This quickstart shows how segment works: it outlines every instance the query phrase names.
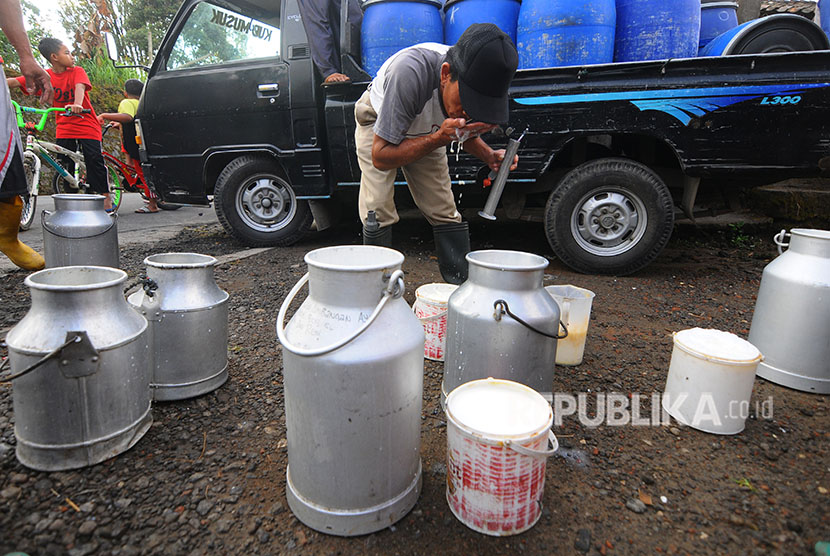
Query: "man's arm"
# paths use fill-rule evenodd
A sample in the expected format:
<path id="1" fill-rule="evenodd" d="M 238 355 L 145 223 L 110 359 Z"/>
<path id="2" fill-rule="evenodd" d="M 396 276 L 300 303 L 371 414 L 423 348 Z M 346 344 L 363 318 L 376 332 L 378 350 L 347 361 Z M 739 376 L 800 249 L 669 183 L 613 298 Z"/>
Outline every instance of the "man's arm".
<path id="1" fill-rule="evenodd" d="M 26 89 L 31 91 L 39 89 L 43 92 L 40 98 L 41 104 L 51 104 L 53 99 L 53 90 L 50 77 L 36 62 L 32 53 L 31 46 L 23 24 L 22 13 L 19 0 L 0 0 L 0 26 L 19 56 L 21 73 L 26 79 Z"/>
<path id="2" fill-rule="evenodd" d="M 441 126 L 437 131 L 425 136 L 404 139 L 400 144 L 396 145 L 385 140 L 377 135 L 374 135 L 372 150 L 373 165 L 380 170 L 390 170 L 404 166 L 421 158 L 440 147 L 445 146 L 458 139 L 456 130 L 462 128 L 472 134 L 482 133 L 491 129 L 493 125 L 478 122 L 467 125 L 465 118 L 448 118 L 443 121 Z M 485 143 L 484 147 L 488 148 Z"/>

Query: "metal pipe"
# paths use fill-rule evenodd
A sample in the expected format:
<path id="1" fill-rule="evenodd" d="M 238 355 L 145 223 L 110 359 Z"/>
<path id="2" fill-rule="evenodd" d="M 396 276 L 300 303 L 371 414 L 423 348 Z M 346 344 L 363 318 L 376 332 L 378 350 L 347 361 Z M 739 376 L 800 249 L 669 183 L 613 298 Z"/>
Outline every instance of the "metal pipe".
<path id="1" fill-rule="evenodd" d="M 507 178 L 510 172 L 510 168 L 518 150 L 520 144 L 527 130 L 526 128 L 518 139 L 510 138 L 507 145 L 505 155 L 497 174 L 493 170 L 487 178 L 491 180 L 495 177 L 487 200 L 483 210 L 478 213 L 481 217 L 495 222 L 496 218 L 494 214 L 504 190 Z"/>

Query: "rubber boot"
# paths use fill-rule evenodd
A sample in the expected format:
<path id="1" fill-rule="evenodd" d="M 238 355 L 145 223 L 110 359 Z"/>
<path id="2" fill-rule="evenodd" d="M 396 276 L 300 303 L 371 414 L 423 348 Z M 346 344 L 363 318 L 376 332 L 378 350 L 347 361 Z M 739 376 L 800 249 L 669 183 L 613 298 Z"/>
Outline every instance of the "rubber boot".
<path id="1" fill-rule="evenodd" d="M 470 251 L 469 227 L 467 222 L 460 223 L 442 224 L 433 227 L 434 237 L 438 259 L 440 272 L 445 282 L 452 284 L 460 284 L 467 280 L 468 274 L 468 263 L 465 255 Z"/>
<path id="2" fill-rule="evenodd" d="M 25 270 L 39 270 L 45 268 L 45 260 L 35 251 L 17 239 L 23 205 L 22 200 L 18 195 L 10 199 L 0 199 L 0 250 L 16 265 Z"/>
<path id="3" fill-rule="evenodd" d="M 389 226 L 373 230 L 363 226 L 363 244 L 366 245 L 382 246 L 392 248 L 392 227 Z"/>
<path id="4" fill-rule="evenodd" d="M 392 248 L 392 230 L 391 225 L 386 227 L 381 228 L 377 220 L 375 211 L 371 210 L 368 213 L 367 219 L 363 227 L 363 245 L 369 245 L 380 246 Z"/>

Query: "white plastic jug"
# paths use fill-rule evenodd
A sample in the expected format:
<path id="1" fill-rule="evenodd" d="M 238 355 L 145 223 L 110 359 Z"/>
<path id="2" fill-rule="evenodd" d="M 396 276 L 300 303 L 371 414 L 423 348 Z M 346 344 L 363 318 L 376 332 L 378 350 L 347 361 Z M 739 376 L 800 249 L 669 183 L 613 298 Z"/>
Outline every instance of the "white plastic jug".
<path id="1" fill-rule="evenodd" d="M 573 366 L 582 364 L 592 303 L 595 294 L 589 290 L 571 285 L 554 285 L 545 287 L 546 291 L 553 297 L 560 309 L 560 320 L 566 325 L 568 333 L 567 337 L 558 341 L 556 356 L 556 364 L 568 366 Z"/>

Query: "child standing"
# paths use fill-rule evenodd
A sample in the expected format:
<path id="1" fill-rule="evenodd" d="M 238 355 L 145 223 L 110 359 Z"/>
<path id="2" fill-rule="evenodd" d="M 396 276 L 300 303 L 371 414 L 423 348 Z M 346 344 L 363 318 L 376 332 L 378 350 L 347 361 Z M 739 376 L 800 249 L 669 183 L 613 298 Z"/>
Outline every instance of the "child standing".
<path id="1" fill-rule="evenodd" d="M 125 163 L 135 169 L 139 176 L 143 176 L 140 164 L 137 142 L 135 138 L 136 132 L 134 120 L 137 110 L 141 93 L 143 89 L 143 83 L 137 79 L 128 79 L 124 85 L 124 99 L 119 104 L 117 113 L 104 113 L 98 116 L 98 122 L 102 125 L 107 121 L 113 121 L 120 124 L 122 136 L 122 151 L 125 155 Z M 155 194 L 148 188 L 148 197 L 145 206 L 136 210 L 135 213 L 155 213 L 159 211 Z"/>
<path id="2" fill-rule="evenodd" d="M 58 39 L 47 37 L 40 41 L 38 48 L 43 57 L 49 61 L 51 68 L 47 70 L 55 93 L 53 103 L 53 107 L 68 108 L 77 116 L 70 117 L 58 116 L 56 122 L 56 144 L 74 151 L 79 145 L 82 150 L 87 170 L 86 180 L 92 191 L 105 196 L 105 208 L 111 211 L 112 205 L 107 180 L 107 174 L 103 159 L 101 141 L 102 137 L 101 130 L 87 93 L 92 87 L 85 71 L 76 65 L 69 48 Z M 21 78 L 6 80 L 11 88 L 21 88 L 25 94 L 31 94 L 26 88 L 25 78 Z M 70 159 L 61 156 L 61 161 L 70 172 L 74 172 L 74 165 Z M 81 113 L 85 109 L 89 109 L 90 113 Z"/>

